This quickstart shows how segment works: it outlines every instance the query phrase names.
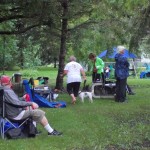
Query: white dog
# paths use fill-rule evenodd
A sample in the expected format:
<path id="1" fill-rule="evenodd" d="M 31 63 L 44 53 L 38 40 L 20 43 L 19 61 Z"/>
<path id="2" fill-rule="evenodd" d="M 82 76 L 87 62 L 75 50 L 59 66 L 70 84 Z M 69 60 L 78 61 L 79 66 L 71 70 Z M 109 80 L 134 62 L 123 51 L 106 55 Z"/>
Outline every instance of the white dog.
<path id="1" fill-rule="evenodd" d="M 81 100 L 81 102 L 84 102 L 84 98 L 88 97 L 89 100 L 92 104 L 93 101 L 91 89 L 88 84 L 87 86 L 86 83 L 86 79 L 84 82 L 84 85 L 81 91 L 79 91 L 79 96 Z"/>
<path id="2" fill-rule="evenodd" d="M 89 101 L 89 102 L 93 103 L 92 92 L 90 92 L 82 91 L 84 92 L 80 91 L 79 94 L 79 96 L 81 100 L 81 102 L 84 102 L 84 98 L 88 97 Z"/>

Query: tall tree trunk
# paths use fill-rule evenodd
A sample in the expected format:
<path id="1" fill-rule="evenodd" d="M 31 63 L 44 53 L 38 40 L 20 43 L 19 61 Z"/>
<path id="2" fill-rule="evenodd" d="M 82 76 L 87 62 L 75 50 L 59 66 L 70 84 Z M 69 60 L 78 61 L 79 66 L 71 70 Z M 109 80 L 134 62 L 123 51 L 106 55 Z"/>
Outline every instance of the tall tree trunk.
<path id="1" fill-rule="evenodd" d="M 24 66 L 24 58 L 23 49 L 25 46 L 24 41 L 25 41 L 24 37 L 20 35 L 20 36 L 17 37 L 20 39 L 20 40 L 18 44 L 18 48 L 19 46 L 18 51 L 18 62 L 20 65 L 20 66 L 22 70 Z"/>
<path id="2" fill-rule="evenodd" d="M 20 49 L 20 61 L 21 69 L 25 68 L 24 67 L 24 58 L 23 49 Z"/>
<path id="3" fill-rule="evenodd" d="M 68 28 L 67 30 L 68 21 L 67 17 L 68 11 L 68 0 L 62 0 L 61 3 L 61 5 L 63 9 L 62 19 L 62 23 L 61 38 L 60 50 L 59 57 L 59 65 L 57 77 L 56 82 L 56 87 L 54 88 L 59 89 L 61 90 L 63 87 L 63 80 L 60 75 L 62 73 L 63 73 L 65 58 L 66 50 L 66 46 L 67 32 Z"/>
<path id="4" fill-rule="evenodd" d="M 55 69 L 57 65 L 56 62 L 57 64 L 57 59 L 58 58 L 54 57 L 54 67 Z"/>
<path id="5" fill-rule="evenodd" d="M 3 65 L 2 63 L 3 71 L 3 76 L 5 73 L 5 54 L 6 42 L 6 37 L 4 35 L 3 40 L 3 44 L 4 42 L 3 49 L 4 47 L 3 54 Z"/>

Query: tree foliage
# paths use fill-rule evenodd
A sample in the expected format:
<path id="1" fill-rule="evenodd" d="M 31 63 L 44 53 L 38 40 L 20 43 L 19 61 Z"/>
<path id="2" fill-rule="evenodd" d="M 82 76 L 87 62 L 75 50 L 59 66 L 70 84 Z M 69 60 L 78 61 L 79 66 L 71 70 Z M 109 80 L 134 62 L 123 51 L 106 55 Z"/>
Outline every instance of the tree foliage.
<path id="1" fill-rule="evenodd" d="M 88 53 L 93 52 L 98 55 L 103 50 L 107 49 L 111 52 L 112 47 L 119 45 L 124 45 L 136 54 L 141 53 L 140 49 L 142 44 L 145 48 L 149 47 L 149 35 L 148 37 L 150 26 L 150 2 L 147 0 L 138 0 L 134 1 L 126 0 L 105 0 L 101 1 L 81 0 L 25 0 L 26 1 L 18 0 L 0 0 L 0 33 L 2 37 L 0 37 L 1 59 L 4 63 L 4 55 L 7 57 L 5 64 L 10 64 L 13 58 L 15 59 L 14 64 L 18 64 L 22 68 L 41 64 L 43 65 L 58 61 L 59 65 L 57 78 L 56 81 L 56 88 L 62 88 L 63 84 L 63 81 L 60 76 L 69 55 L 75 55 L 79 61 L 85 64 L 89 64 L 87 57 Z M 4 49 L 9 49 L 5 54 Z M 3 44 L 7 42 L 7 45 Z"/>

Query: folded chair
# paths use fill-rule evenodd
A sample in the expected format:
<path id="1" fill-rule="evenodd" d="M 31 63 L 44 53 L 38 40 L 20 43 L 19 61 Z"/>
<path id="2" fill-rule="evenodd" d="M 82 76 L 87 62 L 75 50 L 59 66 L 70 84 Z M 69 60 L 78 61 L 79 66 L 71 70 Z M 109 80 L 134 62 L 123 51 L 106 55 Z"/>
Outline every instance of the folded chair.
<path id="1" fill-rule="evenodd" d="M 32 91 L 32 96 L 34 100 L 34 94 L 36 93 L 42 95 L 42 97 L 47 98 L 45 97 L 49 96 L 49 101 L 53 101 L 54 99 L 53 98 L 53 94 L 52 90 L 48 87 L 47 82 L 48 84 L 48 77 L 39 77 L 35 80 L 32 78 L 29 79 L 29 83 L 31 87 Z M 43 92 L 42 91 L 44 90 L 41 90 L 45 88 L 43 87 L 47 87 L 48 92 L 47 93 Z M 35 90 L 37 89 L 42 89 L 39 91 Z M 36 81 L 38 83 L 36 86 Z"/>
<path id="2" fill-rule="evenodd" d="M 4 93 L 3 87 L 0 87 L 0 130 L 1 138 L 4 139 L 5 137 L 5 133 L 11 128 L 19 128 L 23 127 L 24 124 L 28 121 L 29 117 L 23 120 L 14 120 L 11 118 L 7 118 L 5 110 L 5 105 L 6 103 Z M 5 128 L 6 122 L 9 124 L 9 128 L 8 126 L 7 129 Z"/>
<path id="3" fill-rule="evenodd" d="M 57 101 L 49 101 L 45 98 L 34 91 L 34 86 L 33 79 L 32 77 L 29 81 L 27 80 L 23 80 L 23 84 L 25 88 L 26 93 L 29 95 L 30 99 L 30 101 L 32 101 L 38 104 L 40 108 L 41 107 L 56 108 L 65 108 L 66 106 L 66 102 L 62 101 L 60 101 L 60 100 L 56 102 Z M 32 89 L 29 85 L 29 82 L 32 86 Z"/>

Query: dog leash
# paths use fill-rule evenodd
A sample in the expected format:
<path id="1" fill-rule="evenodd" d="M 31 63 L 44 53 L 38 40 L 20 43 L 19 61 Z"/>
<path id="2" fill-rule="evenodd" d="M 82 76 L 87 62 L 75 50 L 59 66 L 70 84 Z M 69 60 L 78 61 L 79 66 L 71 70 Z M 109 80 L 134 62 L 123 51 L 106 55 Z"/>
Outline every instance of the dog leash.
<path id="1" fill-rule="evenodd" d="M 85 89 L 86 81 L 87 80 L 84 80 L 83 89 Z"/>
<path id="2" fill-rule="evenodd" d="M 85 89 L 86 81 L 87 80 L 84 80 L 83 87 L 81 91 L 80 90 L 79 94 L 84 91 L 82 90 Z"/>

